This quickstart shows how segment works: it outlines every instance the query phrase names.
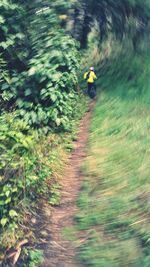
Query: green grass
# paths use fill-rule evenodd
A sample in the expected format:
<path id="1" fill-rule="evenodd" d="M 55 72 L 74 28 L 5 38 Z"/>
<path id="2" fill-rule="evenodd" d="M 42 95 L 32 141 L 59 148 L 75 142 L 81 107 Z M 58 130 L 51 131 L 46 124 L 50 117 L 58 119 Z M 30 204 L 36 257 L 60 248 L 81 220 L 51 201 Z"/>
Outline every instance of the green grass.
<path id="1" fill-rule="evenodd" d="M 150 108 L 148 104 L 150 101 L 148 89 L 149 83 L 149 76 L 145 72 L 149 70 L 149 61 L 143 65 L 145 71 L 139 75 L 129 80 L 127 76 L 131 73 L 127 70 L 124 76 L 119 73 L 120 77 L 115 82 L 114 75 L 107 73 L 101 81 L 101 85 L 104 89 L 99 98 L 96 105 L 92 120 L 88 150 L 88 156 L 84 165 L 83 170 L 85 178 L 81 192 L 77 202 L 79 207 L 79 211 L 75 218 L 77 222 L 76 227 L 79 233 L 81 232 L 87 237 L 80 247 L 77 255 L 79 260 L 83 266 L 98 267 L 120 267 L 125 266 L 142 267 L 146 267 L 150 266 L 150 167 Z M 136 64 L 139 64 L 141 58 L 134 58 L 131 69 L 136 74 L 138 68 Z M 147 82 L 147 91 L 143 91 L 146 87 Z"/>

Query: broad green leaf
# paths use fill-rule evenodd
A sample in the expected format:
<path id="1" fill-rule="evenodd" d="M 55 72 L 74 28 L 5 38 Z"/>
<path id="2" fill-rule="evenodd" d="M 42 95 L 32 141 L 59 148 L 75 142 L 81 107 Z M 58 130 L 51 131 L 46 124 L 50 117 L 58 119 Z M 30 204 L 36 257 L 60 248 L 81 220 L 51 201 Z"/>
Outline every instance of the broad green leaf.
<path id="1" fill-rule="evenodd" d="M 36 69 L 37 68 L 34 67 L 30 68 L 28 72 L 29 76 L 34 75 L 36 73 Z"/>
<path id="2" fill-rule="evenodd" d="M 16 211 L 14 210 L 10 210 L 9 212 L 9 216 L 12 218 L 19 216 L 18 215 Z"/>
<path id="3" fill-rule="evenodd" d="M 55 102 L 57 99 L 57 95 L 55 94 L 51 94 L 51 96 L 50 96 L 52 101 Z"/>
<path id="4" fill-rule="evenodd" d="M 8 218 L 2 218 L 0 222 L 1 222 L 2 227 L 3 227 L 7 224 L 8 220 Z"/>

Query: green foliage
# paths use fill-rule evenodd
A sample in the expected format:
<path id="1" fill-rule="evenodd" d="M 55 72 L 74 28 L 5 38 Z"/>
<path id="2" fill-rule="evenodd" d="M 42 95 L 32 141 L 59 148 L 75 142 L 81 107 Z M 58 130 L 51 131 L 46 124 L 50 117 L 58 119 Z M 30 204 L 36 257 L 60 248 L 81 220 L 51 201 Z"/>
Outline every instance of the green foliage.
<path id="1" fill-rule="evenodd" d="M 43 0 L 29 1 L 3 0 L 0 4 L 0 102 L 1 109 L 0 118 L 0 227 L 2 250 L 15 244 L 17 238 L 22 238 L 23 234 L 16 234 L 19 221 L 23 222 L 24 208 L 24 202 L 27 201 L 28 205 L 43 196 L 53 205 L 59 204 L 60 194 L 57 185 L 58 177 L 62 171 L 63 162 L 66 158 L 65 148 L 69 151 L 73 148 L 71 141 L 77 134 L 73 132 L 77 121 L 81 116 L 83 102 L 81 95 L 77 94 L 78 74 L 80 70 L 80 56 L 78 43 L 68 34 L 71 28 L 80 35 L 79 39 L 83 47 L 86 43 L 87 36 L 95 24 L 95 18 L 100 31 L 97 39 L 101 39 L 113 33 L 120 39 L 131 36 L 135 47 L 137 42 L 137 36 L 144 32 L 149 18 L 149 2 L 129 0 L 115 2 L 110 0 L 100 1 L 55 1 Z M 104 196 L 99 202 L 109 208 L 105 211 L 92 208 L 89 217 L 87 207 L 90 211 L 89 193 L 85 192 L 79 200 L 79 205 L 84 208 L 84 217 L 82 212 L 77 218 L 81 224 L 82 229 L 99 225 L 99 221 L 108 223 L 105 230 L 116 234 L 117 238 L 124 239 L 134 236 L 135 230 L 125 231 L 133 221 L 132 217 L 127 220 L 117 217 L 117 210 L 121 211 L 128 202 L 125 198 L 118 197 L 106 201 Z M 144 80 L 147 73 L 140 74 L 142 69 L 139 65 L 141 58 L 136 57 L 132 63 L 132 68 L 128 68 L 128 64 L 122 63 L 122 69 L 125 73 L 123 83 L 117 85 L 116 93 L 123 99 L 128 95 L 135 101 L 138 92 L 142 97 L 144 105 L 149 102 L 149 98 L 143 96 L 143 91 L 148 95 L 148 91 Z M 101 266 L 112 266 L 117 254 L 117 247 L 115 243 L 112 260 L 110 253 L 112 246 L 106 251 L 107 244 L 103 246 L 99 244 L 94 232 L 90 242 L 83 248 L 82 259 L 88 258 L 87 263 L 96 267 L 101 262 Z M 99 135 L 107 139 L 118 136 L 126 129 L 120 124 L 119 118 L 124 115 L 125 106 L 121 108 L 118 103 L 110 103 L 104 96 L 104 101 L 114 109 L 117 115 L 117 123 L 110 119 L 109 128 L 98 130 Z M 108 66 L 101 71 L 102 75 L 108 75 L 107 83 L 111 81 L 112 73 L 117 79 L 123 76 L 119 70 L 118 57 L 110 60 L 115 65 L 115 70 Z M 120 164 L 119 158 L 131 160 L 125 148 L 129 146 L 125 142 L 123 154 L 121 149 L 115 150 L 105 161 L 113 161 Z M 108 165 L 104 176 L 113 186 L 117 184 L 113 171 L 114 166 Z M 138 176 L 135 170 L 139 165 L 140 159 L 137 155 L 134 162 L 134 166 L 131 172 L 131 183 L 133 188 Z M 30 253 L 31 262 L 29 266 L 35 266 L 41 259 L 41 252 L 35 251 Z M 106 112 L 106 105 L 100 105 L 101 118 L 98 114 L 98 125 L 102 125 Z M 143 137 L 143 132 L 134 130 L 135 138 Z M 75 10 L 74 26 L 71 20 L 72 8 Z M 147 235 L 147 230 L 142 232 L 138 229 L 143 239 Z M 96 258 L 98 250 L 102 250 L 101 259 Z M 147 171 L 143 180 L 139 182 L 142 187 L 147 176 Z M 130 85 L 129 91 L 124 90 L 126 83 Z M 143 151 L 149 139 L 143 141 Z M 106 175 L 111 172 L 114 180 Z M 62 130 L 71 133 L 62 135 Z M 95 241 L 98 245 L 90 250 L 93 245 Z M 55 131 L 59 133 L 59 136 L 51 133 Z M 96 169 L 92 177 L 97 177 Z M 122 245 L 119 255 L 123 252 L 123 245 Z M 101 80 L 103 86 L 109 86 Z M 147 67 L 149 61 L 145 56 Z M 129 148 L 130 154 L 135 151 Z M 125 229 L 122 234 L 118 231 Z M 130 126 L 127 121 L 127 130 Z M 6 239 L 6 230 L 9 234 Z M 111 139 L 110 146 L 114 143 Z M 130 135 L 132 142 L 134 137 Z M 133 244 L 137 242 L 132 239 Z M 76 25 L 80 28 L 76 30 Z M 104 252 L 108 253 L 104 257 Z M 90 191 L 87 184 L 86 188 Z M 147 259 L 144 264 L 147 265 Z M 138 88 L 137 79 L 139 83 Z"/>
<path id="2" fill-rule="evenodd" d="M 44 258 L 43 252 L 40 250 L 34 250 L 29 252 L 30 262 L 28 266 L 29 267 L 36 267 L 37 265 L 38 264 L 43 262 Z"/>
<path id="3" fill-rule="evenodd" d="M 27 257 L 27 258 L 26 262 L 24 266 L 31 267 L 35 267 L 39 264 L 41 264 L 44 260 L 44 258 L 43 251 L 38 249 L 30 250 L 25 249 L 27 248 L 23 248 L 24 253 Z"/>
<path id="4" fill-rule="evenodd" d="M 129 96 L 133 99 L 140 97 L 143 102 L 149 104 L 150 99 L 149 96 L 149 84 L 150 80 L 149 75 L 150 68 L 149 49 L 149 44 L 145 42 L 139 49 L 138 54 L 133 54 L 130 43 L 131 42 L 127 41 L 122 44 L 118 46 L 118 43 L 114 42 L 114 46 L 111 51 L 111 55 L 109 58 L 108 64 L 101 65 L 99 69 L 101 74 L 101 83 L 104 89 L 108 87 L 108 83 L 111 82 L 116 84 L 116 90 L 120 97 L 125 98 Z M 120 84 L 123 84 L 127 83 L 128 85 L 126 90 L 124 90 L 124 86 Z M 113 87 L 109 89 L 113 92 Z M 107 75 L 107 79 L 105 79 L 105 75 Z M 114 66 L 113 68 L 110 66 Z M 130 66 L 129 63 L 127 63 L 130 62 Z M 119 57 L 119 62 L 118 60 Z"/>
<path id="5" fill-rule="evenodd" d="M 51 128 L 55 127 L 64 128 L 69 128 L 69 121 L 72 117 L 73 113 L 73 108 L 77 100 L 76 92 L 76 86 L 78 81 L 77 76 L 77 71 L 79 68 L 79 57 L 77 49 L 77 45 L 73 39 L 65 33 L 65 29 L 62 29 L 62 16 L 67 15 L 67 9 L 71 7 L 71 1 L 60 4 L 56 2 L 51 5 L 46 0 L 41 3 L 37 1 L 32 3 L 31 7 L 29 8 L 28 2 L 20 1 L 19 5 L 13 2 L 10 6 L 8 0 L 2 2 L 0 8 L 2 12 L 0 28 L 1 34 L 0 46 L 1 58 L 1 68 L 2 68 L 0 80 L 1 84 L 1 94 L 3 105 L 6 108 L 15 106 L 18 110 L 18 116 L 23 118 L 28 124 L 39 128 L 47 125 Z M 26 37 L 24 34 L 26 31 Z"/>
<path id="6" fill-rule="evenodd" d="M 30 68 L 28 71 L 28 76 L 25 75 L 17 78 L 17 82 L 15 77 L 12 81 L 12 87 L 16 92 L 16 99 L 17 105 L 19 109 L 19 113 L 30 125 L 34 125 L 40 127 L 46 125 L 48 125 L 52 127 L 59 126 L 65 127 L 69 126 L 69 121 L 73 114 L 73 108 L 78 98 L 74 90 L 75 90 L 77 82 L 77 76 L 76 71 L 79 66 L 78 61 L 78 57 L 76 48 L 75 44 L 73 40 L 66 36 L 60 31 L 57 36 L 49 36 L 47 44 L 45 51 L 41 51 L 41 53 L 30 61 Z M 20 96 L 20 88 L 22 88 L 22 93 Z"/>
<path id="7" fill-rule="evenodd" d="M 65 32 L 70 8 L 72 7 L 71 1 L 55 1 L 53 4 L 46 0 L 42 1 L 15 1 L 3 0 L 0 4 L 0 9 L 1 13 L 0 20 L 0 102 L 1 109 L 0 118 L 0 181 L 1 185 L 0 190 L 0 215 L 1 233 L 8 229 L 14 229 L 20 219 L 20 209 L 23 205 L 24 200 L 33 201 L 40 195 L 43 195 L 50 199 L 50 187 L 52 187 L 51 196 L 51 203 L 56 204 L 59 200 L 59 194 L 58 189 L 49 182 L 51 176 L 59 162 L 60 168 L 62 168 L 62 159 L 60 163 L 57 148 L 63 140 L 65 145 L 64 137 L 54 137 L 54 140 L 49 141 L 50 137 L 45 135 L 51 130 L 68 131 L 72 132 L 76 121 L 80 115 L 78 102 L 82 97 L 76 93 L 76 87 L 78 82 L 77 73 L 79 69 L 79 63 L 80 59 L 77 42 Z M 2 233 L 1 238 L 1 243 L 5 244 Z M 30 130 L 34 128 L 39 130 Z"/>
<path id="8" fill-rule="evenodd" d="M 96 105 L 92 120 L 90 139 L 88 149 L 88 156 L 83 169 L 86 179 L 83 185 L 83 189 L 78 199 L 79 212 L 76 216 L 77 223 L 76 228 L 79 232 L 85 233 L 85 241 L 80 247 L 78 256 L 82 266 L 113 266 L 117 267 L 122 266 L 149 266 L 149 257 L 150 253 L 149 240 L 149 231 L 150 227 L 149 218 L 149 203 L 150 199 L 149 182 L 149 177 L 150 173 L 149 168 L 150 161 L 149 144 L 150 140 L 149 133 L 150 124 L 149 113 L 149 103 L 150 99 L 149 92 L 149 79 L 150 57 L 147 51 L 136 54 L 129 53 L 125 44 L 123 45 L 124 50 L 120 52 L 120 48 L 116 45 L 106 65 L 100 66 L 99 75 L 101 77 L 99 86 L 103 89 Z"/>
<path id="9" fill-rule="evenodd" d="M 40 155 L 37 155 L 34 151 L 34 147 L 38 141 L 38 136 L 36 137 L 35 133 L 30 133 L 29 128 L 25 122 L 15 119 L 13 115 L 6 114 L 0 117 L 1 128 L 0 131 L 0 142 L 1 140 L 0 148 L 0 181 L 1 185 L 0 192 L 0 220 L 2 227 L 6 226 L 6 224 L 17 220 L 18 214 L 19 205 L 20 200 L 27 197 L 34 198 L 36 197 L 36 191 L 39 184 L 42 186 L 42 181 L 47 178 L 49 173 L 47 172 L 43 178 L 42 174 L 45 168 L 44 164 L 40 163 L 41 168 L 43 167 L 42 171 L 34 169 L 38 164 L 38 160 L 40 160 Z"/>
<path id="10" fill-rule="evenodd" d="M 16 4 L 15 1 L 3 0 L 0 4 L 0 14 L 1 12 L 0 21 L 0 52 L 2 56 L 3 59 L 6 60 L 8 67 L 8 71 L 20 70 L 24 69 L 26 64 L 25 60 L 27 53 L 25 41 L 25 37 L 23 29 L 23 21 L 24 11 L 21 5 L 20 4 Z"/>
<path id="11" fill-rule="evenodd" d="M 32 183 L 30 178 L 27 173 L 28 181 L 24 176 L 24 172 L 26 168 L 28 163 L 28 167 L 31 171 L 32 167 L 31 157 L 28 156 L 33 153 L 33 147 L 35 143 L 33 140 L 33 135 L 27 135 L 28 127 L 23 121 L 15 120 L 13 115 L 7 115 L 7 114 L 0 117 L 1 128 L 0 131 L 0 142 L 1 140 L 0 149 L 0 180 L 1 184 L 0 195 L 0 216 L 1 224 L 3 227 L 10 221 L 16 219 L 17 215 L 17 210 L 14 210 L 13 207 L 16 206 L 19 200 L 25 193 L 26 187 L 31 186 Z"/>
<path id="12" fill-rule="evenodd" d="M 51 188 L 51 197 L 50 195 L 49 203 L 52 205 L 58 205 L 60 202 L 60 196 L 61 198 L 60 193 L 60 188 L 59 184 L 54 184 Z"/>
<path id="13" fill-rule="evenodd" d="M 0 132 L 0 231 L 1 235 L 0 240 L 1 245 L 0 250 L 1 254 L 3 255 L 5 248 L 8 247 L 15 246 L 17 239 L 21 239 L 24 238 L 24 232 L 20 224 L 22 225 L 26 216 L 26 209 L 33 209 L 34 203 L 38 203 L 39 199 L 43 198 L 53 205 L 58 205 L 60 200 L 60 192 L 58 182 L 58 178 L 62 176 L 62 171 L 67 158 L 67 154 L 68 146 L 76 136 L 78 121 L 81 117 L 85 109 L 83 103 L 87 103 L 84 98 L 85 102 L 79 103 L 74 109 L 75 118 L 72 121 L 72 126 L 69 133 L 63 133 L 59 134 L 50 133 L 46 135 L 47 129 L 44 128 L 39 130 L 31 130 L 28 124 L 18 118 L 15 112 L 13 113 L 3 113 L 0 117 L 0 125 L 1 123 Z"/>
<path id="14" fill-rule="evenodd" d="M 6 68 L 6 62 L 3 60 L 1 54 L 0 57 L 0 68 L 1 66 L 0 73 L 0 84 L 1 84 L 6 81 L 8 81 L 8 72 Z"/>
<path id="15" fill-rule="evenodd" d="M 123 0 L 125 1 L 120 0 L 116 1 L 108 0 L 97 1 L 89 0 L 78 0 L 79 5 L 75 7 L 74 18 L 74 26 L 73 30 L 74 36 L 76 36 L 78 40 L 80 40 L 81 45 L 84 49 L 87 45 L 87 39 L 89 32 L 93 29 L 95 24 L 96 19 L 99 30 L 98 38 L 100 43 L 110 35 L 113 34 L 117 39 L 121 40 L 129 35 L 132 38 L 134 47 L 135 49 L 138 42 L 138 40 L 142 37 L 149 19 L 150 15 L 150 5 L 149 1 L 145 1 L 139 0 L 138 1 L 132 0 Z"/>

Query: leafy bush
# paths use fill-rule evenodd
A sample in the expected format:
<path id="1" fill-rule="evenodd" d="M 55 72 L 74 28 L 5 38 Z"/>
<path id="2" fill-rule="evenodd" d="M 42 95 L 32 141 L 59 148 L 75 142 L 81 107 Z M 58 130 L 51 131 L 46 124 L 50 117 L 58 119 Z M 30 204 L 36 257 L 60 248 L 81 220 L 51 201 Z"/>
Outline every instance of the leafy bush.
<path id="1" fill-rule="evenodd" d="M 12 219 L 17 216 L 17 211 L 15 211 L 13 207 L 17 207 L 18 202 L 26 193 L 29 187 L 34 183 L 31 177 L 26 173 L 26 169 L 31 170 L 33 166 L 33 162 L 31 160 L 33 153 L 33 148 L 35 144 L 35 141 L 32 134 L 27 134 L 29 129 L 29 128 L 25 122 L 17 120 L 15 121 L 13 115 L 6 114 L 0 117 L 0 122 L 1 126 L 0 131 L 0 178 L 1 185 L 0 192 L 0 216 L 1 224 L 3 227 Z"/>
<path id="2" fill-rule="evenodd" d="M 0 248 L 0 254 L 4 255 L 4 252 L 7 247 L 15 246 L 17 240 L 23 238 L 25 229 L 19 226 L 26 222 L 26 212 L 28 208 L 32 209 L 39 199 L 43 198 L 53 205 L 58 204 L 60 199 L 58 180 L 61 177 L 63 168 L 67 158 L 67 154 L 70 149 L 72 140 L 76 139 L 76 125 L 84 110 L 83 102 L 79 102 L 74 109 L 75 118 L 71 122 L 72 125 L 70 133 L 48 133 L 46 136 L 47 128 L 31 130 L 29 125 L 23 120 L 18 119 L 16 112 L 12 113 L 3 113 L 0 117 L 0 199 L 0 231 L 1 235 L 0 240 L 1 245 Z"/>
<path id="3" fill-rule="evenodd" d="M 52 127 L 59 126 L 65 127 L 73 115 L 73 109 L 77 99 L 77 93 L 75 92 L 77 83 L 77 70 L 79 67 L 79 58 L 75 42 L 70 37 L 66 36 L 60 31 L 57 36 L 49 37 L 47 42 L 47 46 L 48 51 L 41 51 L 41 54 L 35 56 L 30 62 L 30 67 L 28 71 L 12 78 L 11 91 L 15 94 L 17 108 L 20 109 L 18 113 L 28 124 L 40 127 L 48 125 Z M 49 52 L 48 46 L 51 48 Z"/>
<path id="4" fill-rule="evenodd" d="M 49 188 L 45 181 L 51 174 L 51 168 L 50 166 L 53 161 L 53 152 L 52 148 L 54 145 L 55 151 L 59 142 L 57 137 L 51 138 L 49 143 L 47 144 L 47 148 L 45 151 L 45 142 L 42 141 L 43 137 L 35 131 L 30 131 L 28 125 L 23 121 L 15 118 L 14 114 L 5 114 L 0 117 L 0 122 L 1 126 L 0 131 L 0 181 L 1 185 L 0 190 L 0 222 L 3 227 L 7 224 L 15 220 L 20 207 L 19 203 L 24 199 L 28 198 L 33 200 L 37 197 L 37 193 L 40 194 L 50 194 Z M 47 155 L 46 159 L 44 156 L 45 152 Z M 48 136 L 46 140 L 48 143 Z M 55 159 L 56 163 L 57 161 L 56 157 Z"/>
<path id="5" fill-rule="evenodd" d="M 25 122 L 35 127 L 40 127 L 47 126 L 51 128 L 59 127 L 62 128 L 68 128 L 68 123 L 73 115 L 73 109 L 78 99 L 76 95 L 76 87 L 78 82 L 77 73 L 79 66 L 79 58 L 78 45 L 72 37 L 66 34 L 64 29 L 61 28 L 62 15 L 63 8 L 58 9 L 58 2 L 44 11 L 42 4 L 32 4 L 32 7 L 35 13 L 29 17 L 28 14 L 30 12 L 27 5 L 22 3 L 13 6 L 16 13 L 18 11 L 20 18 L 26 16 L 24 21 L 17 25 L 17 27 L 10 25 L 10 21 L 8 14 L 12 12 L 12 9 L 6 11 L 6 7 L 5 5 L 1 7 L 4 12 L 3 22 L 1 30 L 3 31 L 3 27 L 10 29 L 14 32 L 13 41 L 9 46 L 4 48 L 2 43 L 0 43 L 0 48 L 2 45 L 2 58 L 8 57 L 8 50 L 10 50 L 10 63 L 7 59 L 8 68 L 11 62 L 10 76 L 12 80 L 8 81 L 3 81 L 1 89 L 2 91 L 2 99 L 6 101 L 8 107 L 15 106 L 18 111 L 18 117 L 23 118 Z M 27 37 L 30 41 L 30 43 L 24 38 L 24 34 L 21 35 L 21 31 L 23 27 L 26 29 Z M 15 26 L 19 20 L 12 16 L 12 21 Z M 18 58 L 14 52 L 15 47 L 18 49 L 19 63 L 18 62 Z M 18 46 L 21 45 L 21 41 L 24 53 L 20 51 Z M 20 38 L 19 44 L 16 44 L 17 41 L 16 37 Z M 6 46 L 6 35 L 3 42 L 5 46 Z M 66 10 L 67 2 L 64 8 L 64 13 Z M 46 0 L 44 4 L 48 5 Z M 11 39 L 9 35 L 9 41 Z M 42 30 L 44 27 L 45 31 Z"/>

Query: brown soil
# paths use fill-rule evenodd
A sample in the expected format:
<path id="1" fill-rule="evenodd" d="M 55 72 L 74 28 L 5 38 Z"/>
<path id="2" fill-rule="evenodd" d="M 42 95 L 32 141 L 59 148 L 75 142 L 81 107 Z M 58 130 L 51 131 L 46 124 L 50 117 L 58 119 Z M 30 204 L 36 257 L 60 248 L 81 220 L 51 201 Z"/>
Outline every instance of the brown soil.
<path id="1" fill-rule="evenodd" d="M 60 183 L 61 185 L 61 202 L 59 206 L 52 208 L 52 212 L 49 216 L 49 220 L 47 224 L 46 229 L 49 234 L 49 240 L 45 246 L 45 262 L 40 265 L 40 267 L 76 267 L 80 265 L 75 261 L 76 250 L 73 242 L 65 240 L 62 235 L 63 229 L 70 227 L 74 225 L 74 216 L 77 211 L 76 201 L 83 179 L 82 174 L 80 170 L 84 159 L 86 156 L 86 145 L 88 140 L 89 126 L 92 111 L 95 103 L 91 102 L 89 107 L 89 111 L 85 115 L 81 121 L 79 131 L 78 139 L 75 143 L 75 148 L 71 156 L 64 172 L 64 176 Z"/>

